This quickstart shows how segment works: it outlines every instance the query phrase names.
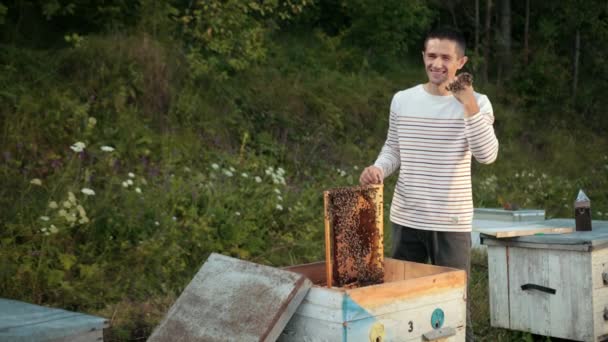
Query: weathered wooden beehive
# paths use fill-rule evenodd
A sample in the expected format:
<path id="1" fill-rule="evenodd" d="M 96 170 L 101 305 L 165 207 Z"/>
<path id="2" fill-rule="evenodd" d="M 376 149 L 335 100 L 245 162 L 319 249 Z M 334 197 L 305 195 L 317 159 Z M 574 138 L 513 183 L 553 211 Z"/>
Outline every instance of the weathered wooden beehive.
<path id="1" fill-rule="evenodd" d="M 279 341 L 287 342 L 334 341 L 352 342 L 365 341 L 379 342 L 440 340 L 445 341 L 464 341 L 466 316 L 466 275 L 462 270 L 385 258 L 383 283 L 355 288 L 325 287 L 327 281 L 324 262 L 288 267 L 287 270 L 303 274 L 314 284 L 279 337 Z"/>
<path id="2" fill-rule="evenodd" d="M 567 234 L 533 235 L 502 239 L 487 235 L 482 235 L 482 243 L 488 246 L 488 265 L 489 269 L 491 322 L 492 326 L 524 331 L 543 335 L 582 341 L 608 341 L 608 221 L 593 221 L 593 231 L 578 231 Z M 568 227 L 573 230 L 575 223 L 573 219 L 553 219 L 532 224 L 522 225 L 521 229 L 534 229 L 546 227 Z"/>

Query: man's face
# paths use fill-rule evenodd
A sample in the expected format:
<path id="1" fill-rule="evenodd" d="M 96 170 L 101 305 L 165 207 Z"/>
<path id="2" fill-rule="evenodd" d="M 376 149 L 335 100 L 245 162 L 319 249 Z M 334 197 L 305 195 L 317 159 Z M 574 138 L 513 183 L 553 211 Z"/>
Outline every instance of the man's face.
<path id="1" fill-rule="evenodd" d="M 461 69 L 466 62 L 467 58 L 466 56 L 461 56 L 461 52 L 458 50 L 457 43 L 453 41 L 444 39 L 431 39 L 427 41 L 425 51 L 423 51 L 423 58 L 427 75 L 429 79 L 429 82 L 437 86 L 443 85 L 448 83 L 455 77 L 457 70 Z"/>

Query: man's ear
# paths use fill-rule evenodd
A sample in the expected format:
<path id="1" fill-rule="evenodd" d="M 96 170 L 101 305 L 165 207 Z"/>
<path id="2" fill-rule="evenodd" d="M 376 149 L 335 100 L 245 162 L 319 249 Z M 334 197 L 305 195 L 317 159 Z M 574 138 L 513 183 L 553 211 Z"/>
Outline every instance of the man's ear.
<path id="1" fill-rule="evenodd" d="M 466 63 L 468 61 L 468 57 L 466 56 L 464 56 L 460 58 L 459 65 L 458 69 L 461 69 Z"/>

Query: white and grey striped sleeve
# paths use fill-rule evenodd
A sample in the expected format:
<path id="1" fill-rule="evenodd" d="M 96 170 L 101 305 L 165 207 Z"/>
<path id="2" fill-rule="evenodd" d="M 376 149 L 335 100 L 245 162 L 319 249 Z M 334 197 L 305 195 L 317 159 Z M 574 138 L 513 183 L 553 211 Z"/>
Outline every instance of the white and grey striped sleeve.
<path id="1" fill-rule="evenodd" d="M 493 127 L 494 118 L 492 106 L 487 96 L 483 95 L 479 98 L 479 103 L 480 111 L 472 116 L 464 119 L 465 123 L 465 135 L 471 152 L 477 161 L 483 164 L 489 164 L 495 161 L 497 157 L 499 145 Z"/>
<path id="2" fill-rule="evenodd" d="M 389 126 L 386 140 L 374 165 L 381 168 L 383 171 L 385 178 L 394 172 L 400 165 L 400 155 L 397 124 L 398 117 L 397 110 L 397 96 L 396 94 L 391 102 L 389 120 Z"/>

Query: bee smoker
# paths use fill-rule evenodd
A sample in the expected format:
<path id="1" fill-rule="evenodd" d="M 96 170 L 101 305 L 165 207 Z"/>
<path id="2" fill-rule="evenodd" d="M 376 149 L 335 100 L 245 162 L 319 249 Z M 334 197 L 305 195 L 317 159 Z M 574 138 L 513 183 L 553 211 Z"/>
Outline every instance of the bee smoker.
<path id="1" fill-rule="evenodd" d="M 582 190 L 579 190 L 577 198 L 574 204 L 575 216 L 576 231 L 592 231 L 591 217 L 590 204 L 590 200 Z"/>

